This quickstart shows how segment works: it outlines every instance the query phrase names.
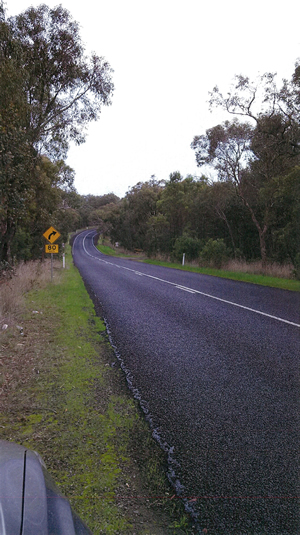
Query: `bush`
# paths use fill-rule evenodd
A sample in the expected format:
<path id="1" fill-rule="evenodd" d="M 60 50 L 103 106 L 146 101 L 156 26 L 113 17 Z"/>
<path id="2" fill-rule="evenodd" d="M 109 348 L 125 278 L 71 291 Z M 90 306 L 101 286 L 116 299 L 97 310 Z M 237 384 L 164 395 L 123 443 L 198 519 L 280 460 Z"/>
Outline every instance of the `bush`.
<path id="1" fill-rule="evenodd" d="M 294 261 L 294 268 L 293 273 L 294 277 L 298 280 L 300 280 L 300 253 L 298 253 L 295 258 Z"/>
<path id="2" fill-rule="evenodd" d="M 200 259 L 206 263 L 207 263 L 213 267 L 220 269 L 224 263 L 228 260 L 229 256 L 229 251 L 224 242 L 223 239 L 216 239 L 218 240 L 209 239 L 203 248 L 200 255 Z"/>
<path id="3" fill-rule="evenodd" d="M 185 258 L 189 261 L 194 260 L 198 258 L 201 246 L 201 242 L 197 239 L 187 235 L 183 235 L 176 239 L 173 249 L 173 255 L 176 260 L 181 261 L 184 253 L 185 253 Z"/>
<path id="4" fill-rule="evenodd" d="M 33 258 L 33 253 L 32 249 L 34 245 L 34 239 L 30 233 L 22 228 L 18 228 L 14 237 L 12 241 L 11 248 L 11 254 L 14 259 L 18 261 L 27 261 Z"/>

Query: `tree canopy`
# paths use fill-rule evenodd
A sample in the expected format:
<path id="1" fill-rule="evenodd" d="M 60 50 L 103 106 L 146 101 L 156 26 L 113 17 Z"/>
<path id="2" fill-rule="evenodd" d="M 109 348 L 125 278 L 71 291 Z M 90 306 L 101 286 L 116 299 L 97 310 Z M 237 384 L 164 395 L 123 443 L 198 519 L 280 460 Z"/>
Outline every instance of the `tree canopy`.
<path id="1" fill-rule="evenodd" d="M 205 135 L 195 136 L 191 146 L 195 153 L 198 166 L 209 164 L 215 168 L 220 180 L 231 181 L 234 185 L 237 193 L 248 210 L 259 235 L 261 257 L 264 263 L 267 261 L 267 251 L 266 236 L 272 222 L 274 202 L 279 190 L 280 178 L 290 173 L 300 162 L 300 131 L 298 101 L 299 95 L 298 64 L 290 83 L 284 81 L 282 88 L 278 90 L 275 83 L 275 75 L 265 74 L 255 83 L 242 76 L 237 76 L 230 92 L 225 97 L 216 86 L 211 94 L 210 106 L 220 106 L 235 117 L 231 122 L 227 121 L 206 131 Z M 247 122 L 240 122 L 236 116 L 247 118 Z"/>
<path id="2" fill-rule="evenodd" d="M 105 59 L 94 54 L 87 56 L 80 37 L 78 24 L 72 18 L 69 12 L 61 6 L 52 9 L 43 4 L 35 8 L 31 7 L 23 13 L 6 20 L 2 1 L 0 7 L 0 207 L 0 259 L 7 261 L 11 255 L 10 249 L 18 228 L 25 225 L 34 204 L 38 212 L 40 204 L 35 201 L 44 187 L 46 175 L 49 185 L 48 195 L 59 204 L 60 196 L 50 194 L 55 190 L 73 187 L 73 174 L 61 161 L 66 155 L 70 141 L 80 144 L 84 142 L 87 123 L 98 119 L 102 106 L 110 104 L 113 91 L 112 70 L 109 64 Z M 48 222 L 55 207 L 48 213 Z"/>

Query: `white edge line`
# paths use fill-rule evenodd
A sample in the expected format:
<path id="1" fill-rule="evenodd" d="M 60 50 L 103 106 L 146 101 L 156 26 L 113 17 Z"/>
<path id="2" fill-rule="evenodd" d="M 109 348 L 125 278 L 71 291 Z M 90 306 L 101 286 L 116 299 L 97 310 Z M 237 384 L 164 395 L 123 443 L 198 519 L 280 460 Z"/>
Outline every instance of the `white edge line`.
<path id="1" fill-rule="evenodd" d="M 249 311 L 272 319 L 294 326 L 300 328 L 300 324 L 295 323 L 273 315 L 268 314 L 258 310 L 233 302 L 199 291 L 194 289 L 181 286 L 176 283 L 171 282 L 151 275 L 144 273 L 140 274 L 144 276 L 176 287 L 183 290 L 187 291 L 191 293 L 196 293 L 215 300 Z M 105 263 L 114 266 L 118 265 L 101 259 L 92 255 L 87 251 L 84 243 L 86 238 L 89 234 L 86 234 L 83 240 L 83 247 L 87 255 L 97 260 L 101 261 Z M 117 266 L 132 272 L 137 273 L 136 270 L 131 269 L 123 266 Z M 97 251 L 99 250 L 93 244 Z"/>

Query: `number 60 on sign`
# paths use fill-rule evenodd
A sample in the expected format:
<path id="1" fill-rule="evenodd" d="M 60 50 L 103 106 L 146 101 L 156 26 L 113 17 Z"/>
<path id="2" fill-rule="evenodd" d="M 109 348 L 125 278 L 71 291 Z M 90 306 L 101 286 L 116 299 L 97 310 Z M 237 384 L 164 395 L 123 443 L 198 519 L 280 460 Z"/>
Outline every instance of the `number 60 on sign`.
<path id="1" fill-rule="evenodd" d="M 56 244 L 46 244 L 45 247 L 45 253 L 58 253 L 59 251 L 59 246 Z"/>

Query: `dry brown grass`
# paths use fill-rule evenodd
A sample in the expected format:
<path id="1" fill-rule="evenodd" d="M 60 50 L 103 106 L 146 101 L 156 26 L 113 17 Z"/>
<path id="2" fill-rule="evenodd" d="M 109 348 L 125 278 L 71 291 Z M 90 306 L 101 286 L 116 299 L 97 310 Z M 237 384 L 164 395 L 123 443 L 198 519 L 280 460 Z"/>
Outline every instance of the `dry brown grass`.
<path id="1" fill-rule="evenodd" d="M 237 260 L 233 259 L 228 261 L 226 265 L 223 269 L 230 271 L 243 273 L 247 273 L 257 275 L 262 275 L 274 277 L 287 279 L 292 278 L 293 265 L 289 264 L 282 265 L 274 262 L 273 263 L 269 263 L 265 266 L 263 266 L 262 261 L 247 262 L 242 260 Z"/>
<path id="2" fill-rule="evenodd" d="M 33 288 L 40 288 L 45 286 L 51 278 L 51 273 L 50 260 L 45 260 L 44 262 L 34 261 L 19 264 L 10 278 L 6 277 L 0 279 L 0 330 L 3 326 L 3 324 L 11 322 L 18 319 L 23 310 L 24 304 L 24 295 Z M 54 261 L 54 282 L 58 277 L 57 264 L 59 265 L 58 261 Z"/>
<path id="3" fill-rule="evenodd" d="M 270 262 L 264 267 L 261 260 L 250 262 L 243 260 L 231 259 L 224 263 L 220 269 L 225 271 L 239 273 L 245 273 L 255 275 L 261 275 L 278 278 L 290 279 L 294 279 L 293 272 L 295 267 L 291 264 L 281 264 L 274 262 Z M 192 261 L 186 261 L 184 265 L 191 267 L 200 267 L 207 268 L 211 267 L 215 269 L 215 267 L 203 262 L 199 263 L 199 259 Z M 172 262 L 171 258 L 165 255 L 157 254 L 155 260 L 163 262 Z"/>

